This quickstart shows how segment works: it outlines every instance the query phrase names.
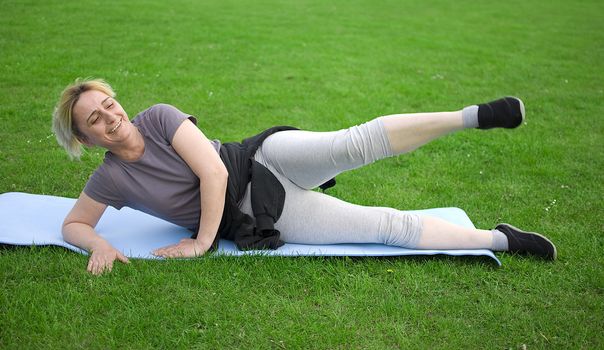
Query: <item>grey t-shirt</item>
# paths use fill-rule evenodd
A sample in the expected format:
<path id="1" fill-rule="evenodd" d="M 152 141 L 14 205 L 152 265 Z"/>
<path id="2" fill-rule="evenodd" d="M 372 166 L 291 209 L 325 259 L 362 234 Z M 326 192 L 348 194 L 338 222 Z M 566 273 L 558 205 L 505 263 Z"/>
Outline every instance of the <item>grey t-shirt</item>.
<path id="1" fill-rule="evenodd" d="M 200 214 L 200 186 L 199 179 L 186 163 L 171 146 L 174 134 L 184 120 L 189 119 L 196 125 L 195 117 L 185 114 L 173 106 L 165 104 L 157 104 L 138 114 L 132 121 L 144 137 L 145 147 L 143 156 L 136 161 L 128 162 L 121 160 L 111 152 L 106 152 L 104 161 L 91 176 L 83 191 L 94 200 L 120 209 L 125 205 L 181 226 L 192 229 L 198 226 Z M 220 141 L 214 139 L 212 143 L 218 153 L 220 147 Z"/>

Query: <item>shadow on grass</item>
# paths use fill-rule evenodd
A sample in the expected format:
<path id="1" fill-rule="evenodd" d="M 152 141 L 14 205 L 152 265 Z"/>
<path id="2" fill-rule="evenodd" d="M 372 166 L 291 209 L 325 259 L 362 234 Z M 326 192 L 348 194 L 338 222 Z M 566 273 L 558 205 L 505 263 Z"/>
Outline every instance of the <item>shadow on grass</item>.
<path id="1" fill-rule="evenodd" d="M 15 245 L 3 243 L 0 243 L 0 251 L 5 250 L 10 250 L 14 251 L 19 250 L 28 250 L 30 251 L 38 249 L 38 248 L 51 249 L 55 248 L 59 250 L 64 251 L 73 252 L 73 251 L 69 249 L 62 246 L 55 245 L 49 244 L 24 245 Z"/>
<path id="2" fill-rule="evenodd" d="M 400 261 L 404 261 L 415 264 L 424 264 L 428 265 L 434 262 L 444 262 L 452 265 L 463 266 L 480 265 L 495 270 L 500 267 L 493 259 L 487 256 L 452 256 L 444 254 L 426 255 L 384 256 L 276 256 L 259 254 L 255 255 L 229 256 L 214 256 L 210 254 L 205 258 L 224 259 L 230 262 L 239 260 L 252 259 L 260 259 L 264 258 L 271 259 L 296 259 L 312 261 L 329 261 L 346 262 L 356 264 L 363 264 L 372 261 L 386 261 L 391 262 Z M 61 246 L 53 245 L 15 245 L 0 243 L 0 252 L 5 251 L 14 251 L 33 252 L 52 251 L 79 254 L 69 249 Z M 137 260 L 162 261 L 166 260 L 147 259 L 132 258 Z M 180 259 L 170 259 L 170 261 L 175 261 Z M 191 260 L 191 258 L 183 259 L 184 260 Z"/>
<path id="3" fill-rule="evenodd" d="M 349 260 L 355 263 L 364 263 L 371 260 L 390 261 L 390 262 L 403 260 L 412 263 L 421 264 L 429 264 L 433 262 L 445 262 L 457 265 L 473 265 L 480 264 L 490 268 L 496 269 L 500 267 L 492 258 L 485 256 L 452 256 L 444 254 L 437 254 L 435 255 L 417 255 L 395 256 L 326 256 L 318 256 L 314 257 L 310 256 L 302 257 L 299 258 L 320 259 L 334 259 Z"/>

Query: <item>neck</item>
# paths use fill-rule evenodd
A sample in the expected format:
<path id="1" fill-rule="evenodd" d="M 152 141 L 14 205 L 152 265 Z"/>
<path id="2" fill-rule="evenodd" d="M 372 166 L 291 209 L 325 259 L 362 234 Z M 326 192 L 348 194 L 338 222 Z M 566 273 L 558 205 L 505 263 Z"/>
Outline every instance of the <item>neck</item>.
<path id="1" fill-rule="evenodd" d="M 135 161 L 142 157 L 144 153 L 145 147 L 144 139 L 142 135 L 136 127 L 134 129 L 135 131 L 132 136 L 127 139 L 123 144 L 116 148 L 109 150 L 113 153 L 119 158 L 124 161 Z"/>

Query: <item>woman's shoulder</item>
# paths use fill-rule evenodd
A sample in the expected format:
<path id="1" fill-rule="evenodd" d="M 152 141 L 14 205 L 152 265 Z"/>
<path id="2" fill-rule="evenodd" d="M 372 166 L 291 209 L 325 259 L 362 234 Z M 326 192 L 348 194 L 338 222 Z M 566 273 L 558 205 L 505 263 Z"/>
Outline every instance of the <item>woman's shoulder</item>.
<path id="1" fill-rule="evenodd" d="M 171 143 L 172 138 L 176 130 L 184 120 L 188 119 L 195 124 L 197 124 L 197 120 L 194 116 L 184 113 L 177 108 L 169 104 L 163 103 L 158 103 L 139 113 L 131 122 L 140 129 L 146 135 L 163 140 L 168 143 Z"/>
<path id="2" fill-rule="evenodd" d="M 156 119 L 170 113 L 173 113 L 179 109 L 169 104 L 162 103 L 158 103 L 153 105 L 138 113 L 132 121 L 151 119 L 155 118 Z"/>
<path id="3" fill-rule="evenodd" d="M 146 111 L 150 111 L 156 113 L 168 113 L 176 111 L 180 112 L 180 110 L 174 106 L 166 103 L 158 103 L 149 107 Z"/>
<path id="4" fill-rule="evenodd" d="M 181 121 L 185 119 L 193 119 L 194 124 L 196 121 L 194 116 L 185 113 L 180 110 L 176 107 L 172 105 L 164 103 L 159 103 L 149 107 L 138 114 L 132 121 L 133 122 L 137 121 L 140 122 L 148 120 L 151 121 L 159 121 L 172 120 L 176 119 Z"/>

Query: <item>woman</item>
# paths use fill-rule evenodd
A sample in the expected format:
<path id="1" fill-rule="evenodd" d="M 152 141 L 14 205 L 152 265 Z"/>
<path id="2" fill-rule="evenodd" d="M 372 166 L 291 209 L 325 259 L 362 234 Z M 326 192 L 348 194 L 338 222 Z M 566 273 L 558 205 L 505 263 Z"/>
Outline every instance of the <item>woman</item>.
<path id="1" fill-rule="evenodd" d="M 155 105 L 140 113 L 131 121 L 116 99 L 112 88 L 102 80 L 77 80 L 64 90 L 53 115 L 53 129 L 59 142 L 71 157 L 80 157 L 81 145 L 107 148 L 103 164 L 94 172 L 63 224 L 62 231 L 66 241 L 91 252 L 87 270 L 95 275 L 111 269 L 115 259 L 128 263 L 126 257 L 94 232 L 94 228 L 108 205 L 116 207 L 129 206 L 192 230 L 193 237 L 154 251 L 154 255 L 168 258 L 200 256 L 214 247 L 218 237 L 233 239 L 241 249 L 276 248 L 285 242 L 311 244 L 354 243 L 379 243 L 417 249 L 485 249 L 533 254 L 551 260 L 556 259 L 556 249 L 552 242 L 540 234 L 524 231 L 503 223 L 492 230 L 465 228 L 437 218 L 407 213 L 391 208 L 354 205 L 311 189 L 318 187 L 328 187 L 334 184 L 333 178 L 339 173 L 369 164 L 377 160 L 411 151 L 437 137 L 466 128 L 490 129 L 495 127 L 516 128 L 524 120 L 524 107 L 521 100 L 511 97 L 450 112 L 388 115 L 374 119 L 361 125 L 333 132 L 309 132 L 287 127 L 272 128 L 241 143 L 220 144 L 218 140 L 210 141 L 196 126 L 196 119 L 169 105 Z"/>

